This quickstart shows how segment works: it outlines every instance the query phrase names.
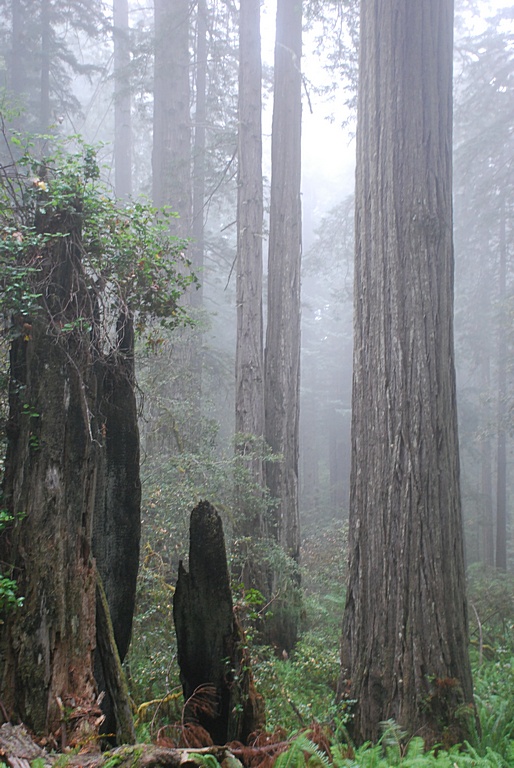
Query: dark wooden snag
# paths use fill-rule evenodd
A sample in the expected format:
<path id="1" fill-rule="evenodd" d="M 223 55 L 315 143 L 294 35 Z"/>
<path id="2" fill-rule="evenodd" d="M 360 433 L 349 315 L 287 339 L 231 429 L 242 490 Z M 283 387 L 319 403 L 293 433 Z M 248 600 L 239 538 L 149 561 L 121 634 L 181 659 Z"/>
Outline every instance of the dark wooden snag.
<path id="1" fill-rule="evenodd" d="M 264 726 L 262 698 L 256 693 L 245 645 L 244 634 L 234 615 L 222 523 L 216 510 L 208 501 L 201 501 L 191 513 L 190 530 L 189 573 L 180 562 L 173 607 L 180 672 L 185 702 L 184 718 L 186 722 L 195 722 L 207 730 L 216 744 L 223 744 L 231 740 L 246 741 L 249 734 Z"/>
<path id="2" fill-rule="evenodd" d="M 106 359 L 99 356 L 96 366 L 97 395 L 99 402 L 97 412 L 97 429 L 101 446 L 98 453 L 92 547 L 98 572 L 103 584 L 119 662 L 123 662 L 130 643 L 135 602 L 140 546 L 140 513 L 141 491 L 139 468 L 140 455 L 137 406 L 135 392 L 133 319 L 122 313 L 117 322 L 117 350 Z M 102 653 L 100 649 L 101 640 L 98 636 L 95 656 L 95 678 L 99 691 L 106 692 L 101 706 L 106 719 L 101 732 L 107 734 L 117 733 L 117 743 L 128 743 L 126 736 L 120 741 L 120 736 L 125 730 L 125 717 L 120 722 L 116 713 L 118 708 L 109 681 L 112 675 L 104 666 L 116 664 L 112 654 Z"/>

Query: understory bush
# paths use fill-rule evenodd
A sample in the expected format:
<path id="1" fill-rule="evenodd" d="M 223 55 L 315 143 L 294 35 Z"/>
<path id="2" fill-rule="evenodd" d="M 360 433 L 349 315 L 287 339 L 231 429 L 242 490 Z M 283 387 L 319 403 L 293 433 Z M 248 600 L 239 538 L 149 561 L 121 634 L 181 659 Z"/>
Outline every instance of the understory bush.
<path id="1" fill-rule="evenodd" d="M 257 686 L 266 703 L 267 731 L 290 736 L 290 745 L 270 761 L 289 768 L 331 764 L 338 768 L 416 768 L 508 768 L 514 764 L 514 621 L 512 576 L 476 568 L 469 571 L 471 653 L 479 727 L 472 742 L 446 751 L 437 747 L 425 753 L 422 738 L 409 738 L 393 723 L 384 723 L 384 735 L 378 744 L 354 747 L 348 735 L 353 702 L 336 703 L 335 693 L 339 671 L 339 644 L 344 601 L 346 526 L 336 520 L 305 530 L 302 551 L 303 616 L 300 638 L 290 654 L 259 644 L 259 633 L 249 630 L 247 639 Z M 138 726 L 154 737 L 162 723 L 180 720 L 181 701 L 172 613 L 174 574 L 179 557 L 183 557 L 187 546 L 187 484 L 209 476 L 212 472 L 219 491 L 234 469 L 231 457 L 225 464 L 201 462 L 185 455 L 172 460 L 174 479 L 184 478 L 181 486 L 174 483 L 170 491 L 150 484 L 146 498 L 147 538 L 142 561 L 139 599 L 130 664 L 133 694 L 139 706 Z M 262 605 L 237 584 L 234 599 L 239 610 L 252 620 L 260 611 Z M 180 522 L 167 520 L 168 509 L 176 505 L 169 493 L 183 495 L 184 520 Z M 326 735 L 326 743 L 309 746 L 309 731 L 314 722 Z"/>

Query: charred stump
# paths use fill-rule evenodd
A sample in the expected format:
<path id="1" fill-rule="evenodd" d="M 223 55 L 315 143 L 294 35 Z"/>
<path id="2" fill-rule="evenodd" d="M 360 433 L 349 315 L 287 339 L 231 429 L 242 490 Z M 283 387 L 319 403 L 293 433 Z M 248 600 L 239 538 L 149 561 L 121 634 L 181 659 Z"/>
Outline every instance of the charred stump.
<path id="1" fill-rule="evenodd" d="M 96 367 L 98 395 L 97 429 L 103 447 L 99 454 L 93 532 L 93 553 L 105 593 L 117 654 L 122 663 L 127 653 L 131 637 L 139 559 L 141 525 L 140 520 L 141 487 L 139 468 L 140 455 L 137 406 L 135 392 L 133 320 L 131 316 L 123 314 L 118 318 L 117 348 L 107 359 L 99 358 Z M 133 737 L 121 739 L 120 733 L 126 733 L 124 723 L 116 715 L 118 694 L 111 688 L 113 655 L 98 639 L 95 655 L 95 677 L 99 690 L 106 693 L 101 706 L 106 719 L 101 731 L 106 734 L 117 734 L 118 743 L 133 741 Z"/>
<path id="2" fill-rule="evenodd" d="M 81 217 L 79 211 L 49 213 L 38 222 L 38 231 L 59 235 L 38 253 L 40 284 L 33 290 L 41 294 L 41 309 L 29 316 L 14 317 L 11 331 L 8 438 L 2 501 L 13 521 L 0 535 L 0 559 L 11 567 L 9 573 L 17 580 L 19 593 L 24 597 L 23 607 L 4 616 L 0 628 L 0 696 L 9 719 L 20 720 L 37 733 L 62 731 L 63 709 L 92 708 L 97 697 L 92 662 L 95 643 L 95 571 L 91 556 L 91 542 L 96 470 L 96 446 L 89 416 L 95 411 L 95 384 L 89 340 L 82 327 L 90 312 L 90 301 L 81 260 Z"/>
<path id="3" fill-rule="evenodd" d="M 256 693 L 245 647 L 244 634 L 234 615 L 222 523 L 216 510 L 209 502 L 201 501 L 191 513 L 190 528 L 189 573 L 180 562 L 173 607 L 173 611 L 177 638 L 178 660 L 185 702 L 185 721 L 195 723 L 207 730 L 215 744 L 223 744 L 231 740 L 246 741 L 249 734 L 263 726 L 263 713 L 262 698 Z"/>
<path id="4" fill-rule="evenodd" d="M 29 288 L 40 300 L 30 313 L 12 317 L 10 353 L 9 410 L 5 471 L 0 492 L 2 504 L 11 520 L 0 533 L 0 559 L 3 571 L 15 580 L 24 605 L 0 616 L 0 696 L 3 718 L 24 722 L 33 732 L 52 735 L 68 746 L 95 735 L 101 720 L 98 693 L 105 690 L 116 703 L 108 727 L 126 740 L 133 739 L 127 714 L 128 702 L 115 645 L 123 657 L 129 643 L 139 552 L 139 449 L 133 375 L 133 334 L 130 318 L 118 327 L 117 348 L 107 355 L 96 333 L 100 323 L 98 299 L 83 263 L 82 209 L 80 198 L 64 210 L 49 209 L 36 215 L 36 230 L 45 234 L 45 244 L 28 254 L 29 271 Z M 97 604 L 97 568 L 105 584 L 107 602 Z M 94 665 L 96 647 L 102 661 Z M 112 612 L 113 633 L 107 632 Z"/>

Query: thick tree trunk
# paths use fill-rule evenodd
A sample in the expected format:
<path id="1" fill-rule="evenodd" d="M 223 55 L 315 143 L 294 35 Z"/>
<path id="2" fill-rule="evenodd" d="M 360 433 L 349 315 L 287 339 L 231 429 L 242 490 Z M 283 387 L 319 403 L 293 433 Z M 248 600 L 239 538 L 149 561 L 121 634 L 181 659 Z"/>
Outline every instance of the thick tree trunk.
<path id="1" fill-rule="evenodd" d="M 239 37 L 239 100 L 237 250 L 237 300 L 235 431 L 242 436 L 237 448 L 243 456 L 249 453 L 254 454 L 246 463 L 250 482 L 255 486 L 252 493 L 248 493 L 246 486 L 238 492 L 237 535 L 259 538 L 265 534 L 265 526 L 262 514 L 262 493 L 264 486 L 263 461 L 251 438 L 262 438 L 264 434 L 264 390 L 262 291 L 263 193 L 262 179 L 261 78 L 260 0 L 248 0 L 240 6 Z"/>
<path id="2" fill-rule="evenodd" d="M 114 143 L 115 163 L 115 193 L 120 198 L 127 198 L 132 192 L 132 139 L 131 116 L 131 95 L 129 71 L 130 63 L 130 50 L 128 0 L 114 0 L 113 5 L 114 74 L 114 83 L 115 87 L 114 102 L 115 109 L 114 113 L 115 131 Z"/>
<path id="3" fill-rule="evenodd" d="M 430 742 L 457 743 L 469 734 L 469 723 L 462 711 L 473 717 L 471 672 L 467 652 L 467 626 L 453 353 L 453 273 L 451 171 L 452 123 L 452 49 L 453 5 L 451 0 L 402 0 L 394 4 L 377 0 L 361 2 L 361 35 L 356 204 L 355 319 L 349 581 L 343 627 L 342 650 L 343 683 L 348 697 L 356 700 L 352 729 L 357 742 L 378 739 L 381 722 L 393 718 L 400 726 Z"/>
<path id="4" fill-rule="evenodd" d="M 8 442 L 3 489 L 5 507 L 15 520 L 0 536 L 0 559 L 11 566 L 24 606 L 9 613 L 0 627 L 0 698 L 9 717 L 18 718 L 35 731 L 58 734 L 70 743 L 69 722 L 78 721 L 81 738 L 88 735 L 81 729 L 99 726 L 93 658 L 96 641 L 96 590 L 97 572 L 91 547 L 106 588 L 119 655 L 123 658 L 129 644 L 138 564 L 139 542 L 139 447 L 133 373 L 133 333 L 131 320 L 123 315 L 119 322 L 117 351 L 106 359 L 89 326 L 96 327 L 99 306 L 82 266 L 81 201 L 75 207 L 38 216 L 38 231 L 57 236 L 31 256 L 39 269 L 28 276 L 35 281 L 30 290 L 41 296 L 41 308 L 31 317 L 15 316 L 11 354 Z M 103 690 L 103 670 L 108 678 L 107 693 L 117 695 L 111 729 L 127 738 L 127 697 L 119 697 L 119 685 L 113 689 L 114 643 L 104 629 L 110 618 L 99 606 L 101 662 L 98 681 Z M 74 712 L 94 713 L 93 721 L 82 716 L 75 718 Z"/>
<path id="5" fill-rule="evenodd" d="M 265 438 L 277 459 L 266 466 L 266 481 L 270 495 L 276 505 L 272 507 L 270 532 L 287 556 L 298 562 L 300 541 L 298 498 L 300 333 L 301 206 L 300 197 L 301 167 L 301 85 L 302 17 L 301 3 L 296 0 L 278 0 L 277 7 L 274 78 L 274 100 L 272 130 L 272 156 L 268 274 L 268 299 L 265 362 Z M 272 591 L 281 596 L 274 602 L 268 640 L 281 649 L 290 650 L 297 638 L 299 615 L 297 597 L 280 588 L 275 573 Z"/>
<path id="6" fill-rule="evenodd" d="M 184 696 L 186 702 L 184 710 L 186 722 L 197 723 L 208 731 L 216 745 L 232 740 L 245 741 L 249 734 L 263 726 L 263 710 L 261 697 L 256 694 L 246 652 L 243 633 L 234 616 L 222 524 L 216 510 L 207 502 L 201 502 L 191 513 L 190 532 L 189 573 L 180 565 L 173 605 L 173 611 L 177 637 L 177 651 Z"/>
<path id="7" fill-rule="evenodd" d="M 298 477 L 298 429 L 299 413 L 301 214 L 300 190 L 301 172 L 301 82 L 302 22 L 301 5 L 295 0 L 278 0 L 275 51 L 274 100 L 272 131 L 272 162 L 268 275 L 268 310 L 265 359 L 265 431 L 267 443 L 281 459 L 268 464 L 266 475 L 270 495 L 279 502 L 274 512 L 277 540 L 289 556 L 298 561 L 299 553 Z"/>
<path id="8" fill-rule="evenodd" d="M 93 651 L 95 644 L 95 571 L 91 556 L 91 543 L 96 475 L 96 448 L 89 415 L 95 412 L 93 367 L 88 335 L 77 329 L 61 334 L 58 329 L 80 317 L 90 317 L 90 301 L 80 263 L 80 214 L 63 214 L 41 221 L 41 231 L 68 233 L 48 245 L 41 259 L 48 316 L 20 319 L 11 350 L 10 392 L 10 414 L 3 502 L 16 520 L 11 528 L 3 532 L 1 539 L 1 562 L 9 563 L 24 600 L 23 607 L 8 615 L 1 626 L 1 665 L 0 698 L 9 716 L 18 718 L 36 732 L 58 731 L 61 727 L 62 707 L 92 706 L 94 699 Z"/>

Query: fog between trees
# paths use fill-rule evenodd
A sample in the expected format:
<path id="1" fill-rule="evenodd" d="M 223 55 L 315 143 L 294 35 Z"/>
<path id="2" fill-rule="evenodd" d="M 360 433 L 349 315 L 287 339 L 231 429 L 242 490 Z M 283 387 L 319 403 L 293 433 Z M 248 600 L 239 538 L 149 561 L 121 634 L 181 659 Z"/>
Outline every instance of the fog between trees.
<path id="1" fill-rule="evenodd" d="M 0 5 L 5 115 L 17 101 L 6 128 L 48 136 L 36 141 L 36 152 L 52 147 L 56 138 L 78 133 L 91 143 L 102 142 L 98 154 L 101 172 L 121 200 L 147 198 L 178 213 L 169 226 L 173 236 L 189 240 L 183 249 L 202 287 L 189 289 L 181 301 L 194 326 L 154 332 L 135 344 L 135 365 L 140 397 L 142 509 L 142 562 L 136 632 L 141 649 L 134 661 L 134 679 L 149 700 L 154 694 L 151 669 L 162 675 L 164 649 L 144 651 L 151 633 L 173 634 L 162 586 L 174 582 L 179 560 L 187 556 L 188 514 L 199 499 L 207 498 L 221 510 L 232 551 L 232 573 L 236 580 L 259 589 L 274 608 L 263 637 L 278 651 L 291 652 L 300 630 L 300 546 L 316 531 L 333 530 L 348 519 L 350 496 L 354 271 L 354 222 L 353 171 L 358 11 L 356 3 L 303 3 L 303 48 L 300 16 L 290 2 L 280 1 L 276 53 L 263 59 L 261 96 L 259 85 L 258 2 L 245 2 L 246 16 L 229 3 L 155 0 L 153 9 L 138 1 L 42 3 L 14 0 Z M 455 263 L 454 335 L 460 456 L 460 481 L 466 565 L 480 564 L 512 571 L 512 338 L 513 142 L 514 12 L 479 2 L 456 3 L 454 51 L 453 188 Z M 416 366 L 417 372 L 443 354 L 428 389 L 451 402 L 453 383 L 445 383 L 448 337 L 434 332 L 434 346 Z M 261 9 L 263 37 L 275 37 L 275 11 L 266 2 Z M 438 459 L 445 468 L 457 457 L 440 436 Z M 454 416 L 438 413 L 434 432 L 440 435 Z M 406 328 L 399 323 L 385 347 L 393 348 Z M 443 284 L 450 297 L 453 277 L 450 257 Z M 434 315 L 435 327 L 451 304 L 449 297 Z M 300 190 L 300 110 L 306 127 L 303 134 Z M 400 290 L 398 311 L 413 319 Z M 365 460 L 368 469 L 380 460 L 370 453 Z M 458 486 L 458 463 L 448 484 Z M 464 701 L 468 701 L 470 684 L 465 672 Z M 442 672 L 436 676 L 461 679 L 461 674 Z M 383 496 L 378 479 L 366 480 Z M 444 564 L 460 559 L 446 551 Z M 441 13 L 449 13 L 450 4 L 440 1 Z M 370 406 L 360 404 L 362 423 Z M 392 409 L 405 414 L 410 403 Z M 405 269 L 396 280 L 408 282 Z M 360 339 L 364 350 L 372 337 Z M 376 738 L 376 729 L 361 736 Z"/>

